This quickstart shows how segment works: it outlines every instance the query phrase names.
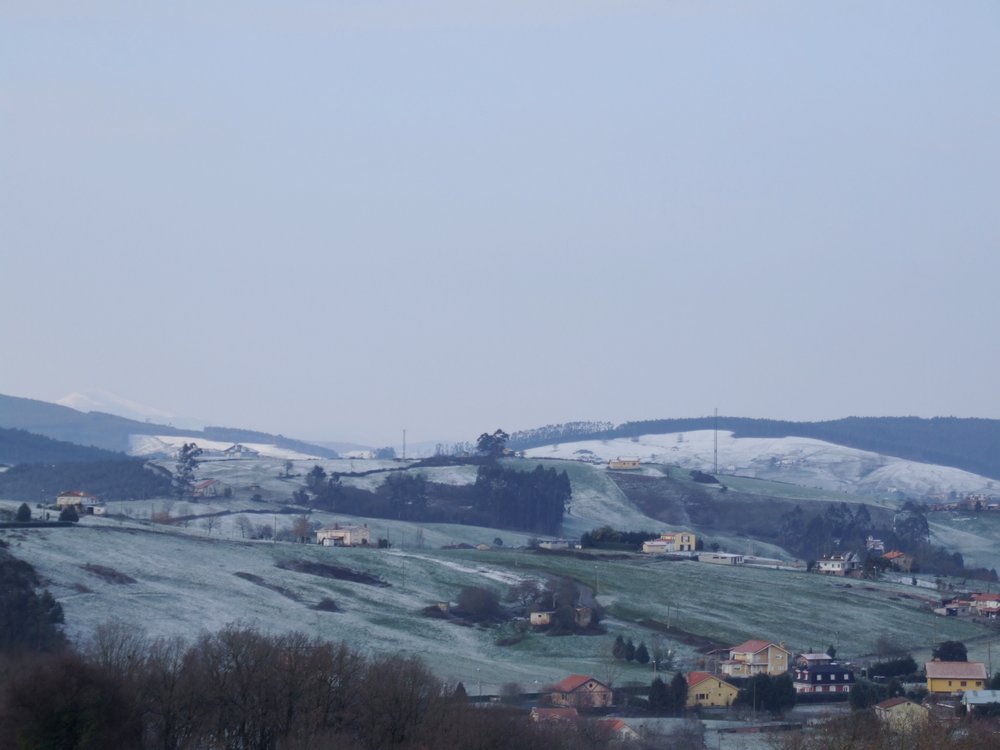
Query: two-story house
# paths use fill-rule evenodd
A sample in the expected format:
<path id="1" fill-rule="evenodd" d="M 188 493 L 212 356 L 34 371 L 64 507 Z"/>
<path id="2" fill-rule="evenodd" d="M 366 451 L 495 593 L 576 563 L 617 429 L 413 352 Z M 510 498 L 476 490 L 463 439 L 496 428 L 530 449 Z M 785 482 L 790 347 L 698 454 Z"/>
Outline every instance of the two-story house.
<path id="1" fill-rule="evenodd" d="M 962 662 L 932 661 L 925 664 L 925 670 L 927 678 L 927 691 L 932 694 L 955 694 L 970 690 L 983 690 L 988 678 L 986 671 L 985 664 L 981 662 Z"/>
<path id="2" fill-rule="evenodd" d="M 781 645 L 761 640 L 750 640 L 729 649 L 729 659 L 720 663 L 720 671 L 724 674 L 735 677 L 747 677 L 759 674 L 777 675 L 786 672 L 790 667 L 790 652 Z"/>
<path id="3" fill-rule="evenodd" d="M 849 693 L 855 682 L 853 671 L 850 667 L 840 664 L 824 653 L 806 653 L 799 656 L 792 674 L 795 693 Z"/>

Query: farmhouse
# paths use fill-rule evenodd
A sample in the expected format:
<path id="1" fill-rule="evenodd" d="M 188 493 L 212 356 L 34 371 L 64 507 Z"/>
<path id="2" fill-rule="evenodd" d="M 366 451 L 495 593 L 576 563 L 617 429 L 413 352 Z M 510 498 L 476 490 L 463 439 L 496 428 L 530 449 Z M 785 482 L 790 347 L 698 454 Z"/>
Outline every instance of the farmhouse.
<path id="1" fill-rule="evenodd" d="M 818 572 L 830 575 L 845 576 L 850 574 L 860 568 L 860 562 L 854 552 L 846 552 L 844 553 L 835 553 L 828 556 L 824 556 L 817 561 L 816 568 Z"/>
<path id="2" fill-rule="evenodd" d="M 688 690 L 686 708 L 699 707 L 728 707 L 732 704 L 739 692 L 735 686 L 710 673 L 698 671 L 687 673 Z"/>
<path id="3" fill-rule="evenodd" d="M 600 719 L 597 723 L 599 730 L 609 739 L 617 743 L 631 743 L 638 742 L 641 738 L 639 733 L 619 718 Z"/>
<path id="4" fill-rule="evenodd" d="M 987 678 L 985 664 L 981 662 L 960 662 L 932 661 L 925 664 L 928 692 L 934 694 L 955 694 L 969 690 L 983 690 Z"/>
<path id="5" fill-rule="evenodd" d="M 232 458 L 255 458 L 260 456 L 260 452 L 239 443 L 236 443 L 223 451 L 223 455 Z"/>
<path id="6" fill-rule="evenodd" d="M 913 565 L 913 556 L 898 550 L 893 550 L 882 555 L 882 559 L 890 565 L 893 570 L 905 572 L 910 572 Z"/>
<path id="7" fill-rule="evenodd" d="M 908 732 L 918 730 L 926 727 L 930 709 L 904 697 L 895 697 L 878 703 L 874 707 L 876 717 L 882 722 L 897 732 Z"/>
<path id="8" fill-rule="evenodd" d="M 64 492 L 57 496 L 56 504 L 59 509 L 63 509 L 72 505 L 77 510 L 78 514 L 103 515 L 105 512 L 105 507 L 98 498 L 90 494 L 80 490 L 69 491 Z"/>
<path id="9" fill-rule="evenodd" d="M 226 486 L 220 481 L 216 479 L 208 479 L 194 485 L 192 493 L 194 497 L 221 497 L 225 495 Z"/>
<path id="10" fill-rule="evenodd" d="M 612 470 L 635 470 L 640 469 L 640 461 L 638 457 L 619 457 L 608 462 L 608 468 Z"/>
<path id="11" fill-rule="evenodd" d="M 334 524 L 320 529 L 316 532 L 316 543 L 325 546 L 347 547 L 360 546 L 366 546 L 371 544 L 371 533 L 367 525 L 362 526 Z"/>
<path id="12" fill-rule="evenodd" d="M 996 618 L 1000 612 L 1000 594 L 994 593 L 978 593 L 971 596 L 971 603 L 977 614 L 984 617 Z"/>
<path id="13" fill-rule="evenodd" d="M 686 531 L 672 531 L 661 533 L 659 539 L 643 542 L 642 551 L 648 553 L 693 552 L 697 547 L 696 537 L 693 533 Z"/>
<path id="14" fill-rule="evenodd" d="M 549 698 L 554 705 L 559 706 L 581 708 L 591 708 L 608 707 L 612 705 L 613 700 L 611 688 L 592 677 L 581 675 L 571 675 L 554 686 Z"/>
<path id="15" fill-rule="evenodd" d="M 735 677 L 746 677 L 759 674 L 776 675 L 788 671 L 789 665 L 790 652 L 781 645 L 777 645 L 763 640 L 749 640 L 737 646 L 732 647 L 729 652 L 729 659 L 720 663 L 720 671 L 724 674 Z"/>
<path id="16" fill-rule="evenodd" d="M 707 553 L 700 553 L 697 557 L 699 562 L 721 565 L 740 565 L 744 564 L 744 556 L 739 554 L 732 553 L 712 552 Z"/>

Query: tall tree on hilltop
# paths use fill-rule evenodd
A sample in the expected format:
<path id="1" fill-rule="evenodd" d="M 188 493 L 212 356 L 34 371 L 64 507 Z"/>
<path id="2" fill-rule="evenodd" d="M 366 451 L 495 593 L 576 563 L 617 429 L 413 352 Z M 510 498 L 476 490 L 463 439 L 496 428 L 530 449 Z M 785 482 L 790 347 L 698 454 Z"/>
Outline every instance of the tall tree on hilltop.
<path id="1" fill-rule="evenodd" d="M 197 458 L 204 452 L 194 443 L 184 443 L 178 454 L 174 479 L 174 488 L 178 496 L 183 497 L 191 494 L 194 483 L 195 473 L 198 463 Z"/>
<path id="2" fill-rule="evenodd" d="M 493 434 L 485 433 L 481 434 L 477 440 L 477 451 L 493 459 L 495 459 L 503 455 L 509 435 L 501 429 L 497 429 Z"/>

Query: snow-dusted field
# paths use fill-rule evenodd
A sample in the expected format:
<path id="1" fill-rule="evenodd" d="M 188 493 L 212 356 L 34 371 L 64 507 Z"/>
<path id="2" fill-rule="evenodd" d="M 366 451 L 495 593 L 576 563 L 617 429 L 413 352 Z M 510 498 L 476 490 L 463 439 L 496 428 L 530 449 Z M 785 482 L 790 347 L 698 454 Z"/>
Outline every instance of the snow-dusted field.
<path id="1" fill-rule="evenodd" d="M 957 469 L 890 457 L 807 438 L 735 438 L 731 432 L 721 430 L 718 434 L 718 465 L 720 474 L 733 474 L 837 491 L 879 495 L 899 491 L 909 495 L 923 496 L 942 492 L 985 493 L 995 490 L 1000 484 L 994 480 Z M 643 463 L 676 465 L 685 468 L 712 471 L 715 465 L 715 434 L 710 429 L 683 433 L 640 436 L 637 440 L 625 439 L 574 442 L 531 449 L 526 452 L 528 457 L 580 460 L 585 457 L 595 457 L 605 462 L 620 457 L 638 457 Z"/>
<path id="2" fill-rule="evenodd" d="M 129 454 L 137 457 L 148 456 L 173 455 L 186 443 L 196 443 L 202 450 L 223 451 L 234 445 L 232 441 L 214 441 L 195 436 L 160 436 L 135 434 L 129 436 Z M 246 447 L 258 452 L 263 457 L 282 459 L 302 459 L 317 458 L 307 454 L 279 447 L 273 444 L 253 443 L 241 443 Z"/>

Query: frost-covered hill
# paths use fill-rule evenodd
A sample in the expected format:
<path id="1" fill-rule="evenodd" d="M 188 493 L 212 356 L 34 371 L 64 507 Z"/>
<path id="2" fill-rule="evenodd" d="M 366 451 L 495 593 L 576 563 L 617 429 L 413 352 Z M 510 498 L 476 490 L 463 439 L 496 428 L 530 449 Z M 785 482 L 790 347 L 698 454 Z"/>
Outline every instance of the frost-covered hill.
<path id="1" fill-rule="evenodd" d="M 808 438 L 792 437 L 765 438 L 737 437 L 730 431 L 718 431 L 718 473 L 752 477 L 833 491 L 886 496 L 896 493 L 918 497 L 929 497 L 951 492 L 992 494 L 1000 488 L 1000 484 L 995 480 L 958 469 L 891 457 Z M 643 463 L 672 465 L 712 472 L 716 464 L 715 434 L 711 429 L 689 432 L 564 443 L 526 450 L 526 456 L 606 462 L 617 457 L 638 457 Z"/>
<path id="2" fill-rule="evenodd" d="M 165 457 L 175 455 L 185 443 L 195 443 L 204 451 L 221 453 L 235 444 L 231 441 L 209 440 L 196 435 L 146 435 L 134 434 L 129 436 L 129 455 L 140 457 Z M 241 445 L 258 453 L 261 457 L 288 460 L 317 459 L 321 456 L 301 452 L 273 444 L 248 442 Z"/>

